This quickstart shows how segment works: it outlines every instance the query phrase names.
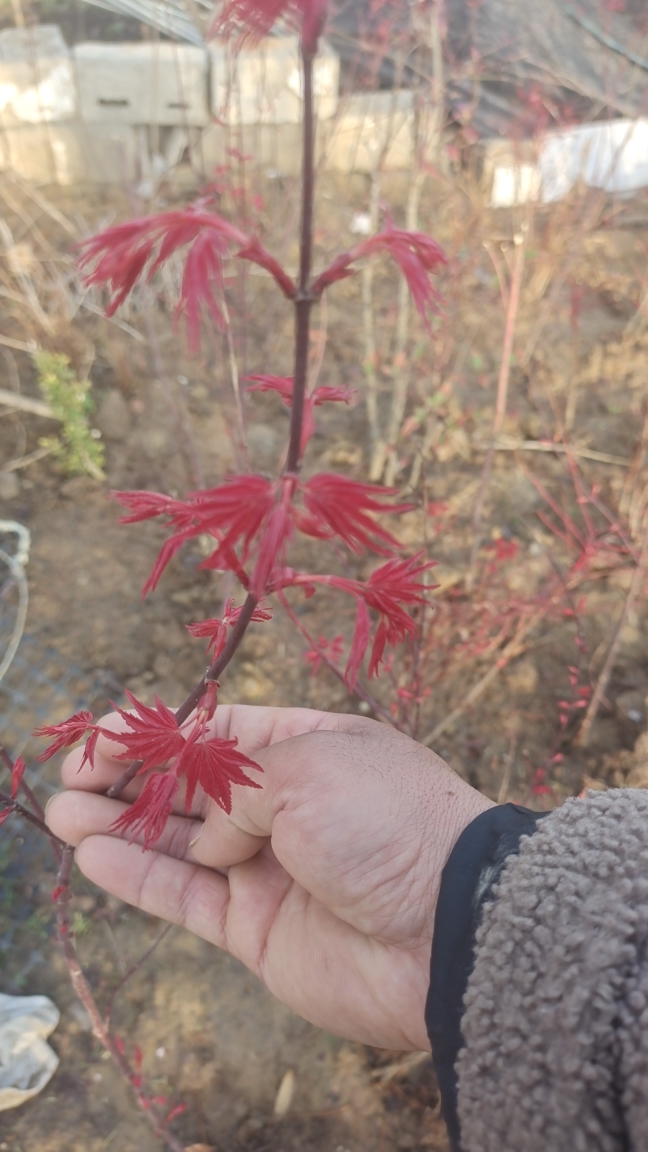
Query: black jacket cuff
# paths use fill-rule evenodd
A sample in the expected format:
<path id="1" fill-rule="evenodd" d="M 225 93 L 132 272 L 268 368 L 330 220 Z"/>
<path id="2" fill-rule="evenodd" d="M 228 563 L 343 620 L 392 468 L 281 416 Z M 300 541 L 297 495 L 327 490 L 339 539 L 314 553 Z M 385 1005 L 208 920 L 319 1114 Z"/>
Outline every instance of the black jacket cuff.
<path id="1" fill-rule="evenodd" d="M 460 1136 L 457 1109 L 457 1079 L 455 1069 L 456 1060 L 463 1043 L 460 1026 L 463 1013 L 463 999 L 474 963 L 476 933 L 484 904 L 489 900 L 508 856 L 518 853 L 521 837 L 533 834 L 539 821 L 549 813 L 538 813 L 514 804 L 504 804 L 480 814 L 461 834 L 443 870 L 435 918 L 429 990 L 426 1003 L 425 1016 L 441 1097 L 443 1113 L 454 1152 L 460 1152 Z"/>

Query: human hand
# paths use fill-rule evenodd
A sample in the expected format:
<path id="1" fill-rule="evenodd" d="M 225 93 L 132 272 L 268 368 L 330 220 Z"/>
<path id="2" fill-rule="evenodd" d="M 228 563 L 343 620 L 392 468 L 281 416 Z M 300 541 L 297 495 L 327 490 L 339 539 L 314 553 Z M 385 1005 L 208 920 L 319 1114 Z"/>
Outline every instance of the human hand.
<path id="1" fill-rule="evenodd" d="M 277 998 L 314 1024 L 343 1037 L 393 1049 L 429 1050 L 424 1018 L 434 917 L 442 869 L 463 828 L 493 803 L 464 782 L 437 756 L 406 736 L 370 719 L 308 710 L 219 705 L 212 724 L 219 738 L 238 738 L 240 749 L 263 767 L 262 790 L 235 786 L 230 817 L 198 788 L 190 815 L 185 815 L 182 792 L 156 849 L 143 852 L 108 830 L 142 788 L 136 778 L 117 801 L 101 795 L 123 772 L 124 764 L 114 758 L 119 745 L 100 736 L 93 771 L 87 763 L 79 772 L 82 747 L 66 756 L 61 774 L 67 790 L 50 800 L 45 818 L 54 833 L 77 847 L 76 862 L 89 879 L 126 902 L 182 926 L 237 957 L 260 978 Z M 127 728 L 116 713 L 101 723 L 116 732 Z"/>

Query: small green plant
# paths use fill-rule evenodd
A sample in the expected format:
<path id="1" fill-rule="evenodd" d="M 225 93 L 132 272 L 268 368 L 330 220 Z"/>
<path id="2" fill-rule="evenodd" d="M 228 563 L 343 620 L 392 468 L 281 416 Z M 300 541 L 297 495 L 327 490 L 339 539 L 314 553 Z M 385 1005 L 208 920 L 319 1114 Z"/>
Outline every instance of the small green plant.
<path id="1" fill-rule="evenodd" d="M 63 354 L 41 351 L 34 353 L 34 361 L 37 369 L 39 386 L 43 395 L 62 424 L 61 437 L 42 438 L 41 443 L 43 447 L 51 447 L 61 462 L 66 472 L 72 474 L 86 472 L 98 480 L 103 480 L 104 448 L 97 438 L 99 434 L 90 428 L 88 418 L 94 407 L 90 392 L 90 383 L 86 380 L 79 380 L 71 367 L 68 357 Z"/>

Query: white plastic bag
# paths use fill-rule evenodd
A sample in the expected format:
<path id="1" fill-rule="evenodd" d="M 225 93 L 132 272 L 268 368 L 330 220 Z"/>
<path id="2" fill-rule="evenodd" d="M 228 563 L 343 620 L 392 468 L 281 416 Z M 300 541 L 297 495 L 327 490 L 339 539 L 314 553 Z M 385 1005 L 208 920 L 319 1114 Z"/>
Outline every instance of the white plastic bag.
<path id="1" fill-rule="evenodd" d="M 59 1058 L 45 1040 L 57 1025 L 60 1017 L 59 1011 L 51 1000 L 45 996 L 15 997 L 0 993 L 0 1111 L 16 1107 L 40 1092 L 49 1081 L 59 1064 Z"/>

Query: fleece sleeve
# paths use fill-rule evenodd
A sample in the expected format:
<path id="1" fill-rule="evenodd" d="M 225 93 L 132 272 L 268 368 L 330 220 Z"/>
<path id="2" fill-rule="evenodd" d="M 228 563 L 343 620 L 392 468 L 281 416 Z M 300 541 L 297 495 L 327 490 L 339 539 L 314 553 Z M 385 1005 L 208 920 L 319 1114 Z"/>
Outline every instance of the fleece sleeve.
<path id="1" fill-rule="evenodd" d="M 441 1096 L 443 1113 L 454 1152 L 460 1149 L 457 1104 L 457 1058 L 463 1042 L 460 1026 L 467 984 L 475 962 L 475 938 L 485 904 L 492 898 L 493 888 L 500 876 L 507 859 L 518 852 L 522 838 L 531 835 L 546 814 L 535 813 L 518 805 L 506 804 L 481 813 L 462 833 L 444 869 L 436 911 L 431 964 L 431 976 L 425 1014 Z"/>
<path id="2" fill-rule="evenodd" d="M 520 838 L 517 852 L 509 855 L 488 900 L 482 907 L 474 939 L 474 956 L 462 1002 L 460 1050 L 456 1059 L 458 1138 L 462 1152 L 639 1152 L 648 1148 L 648 790 L 628 789 L 589 793 L 583 798 L 569 800 L 541 821 L 530 836 Z"/>

